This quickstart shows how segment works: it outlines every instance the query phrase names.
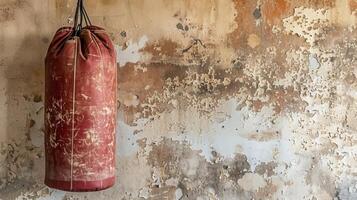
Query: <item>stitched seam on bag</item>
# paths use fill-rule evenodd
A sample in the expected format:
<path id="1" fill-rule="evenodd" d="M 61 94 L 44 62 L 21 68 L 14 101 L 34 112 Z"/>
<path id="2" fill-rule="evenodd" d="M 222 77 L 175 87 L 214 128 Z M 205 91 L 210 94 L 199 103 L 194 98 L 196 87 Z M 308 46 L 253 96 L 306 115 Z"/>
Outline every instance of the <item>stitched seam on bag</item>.
<path id="1" fill-rule="evenodd" d="M 73 154 L 74 148 L 74 129 L 75 111 L 75 96 L 76 96 L 75 92 L 76 92 L 75 88 L 76 84 L 75 85 L 76 79 L 76 70 L 78 62 L 78 39 L 76 39 L 76 44 L 73 69 L 73 86 L 72 105 L 72 122 L 71 141 L 71 162 L 70 175 L 71 173 L 70 190 L 74 189 L 73 188 L 73 168 L 74 152 Z"/>

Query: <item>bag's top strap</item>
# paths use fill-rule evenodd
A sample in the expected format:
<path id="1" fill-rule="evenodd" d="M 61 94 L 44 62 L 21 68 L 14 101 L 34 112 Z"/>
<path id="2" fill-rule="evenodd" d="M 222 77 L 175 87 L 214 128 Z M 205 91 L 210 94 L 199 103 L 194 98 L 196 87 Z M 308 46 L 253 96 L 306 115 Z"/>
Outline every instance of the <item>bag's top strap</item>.
<path id="1" fill-rule="evenodd" d="M 78 36 L 79 35 L 82 28 L 83 20 L 83 18 L 87 26 L 91 26 L 92 25 L 90 19 L 84 6 L 83 0 L 78 0 L 77 3 L 77 5 L 75 13 L 75 17 L 73 29 L 74 29 L 74 36 Z"/>

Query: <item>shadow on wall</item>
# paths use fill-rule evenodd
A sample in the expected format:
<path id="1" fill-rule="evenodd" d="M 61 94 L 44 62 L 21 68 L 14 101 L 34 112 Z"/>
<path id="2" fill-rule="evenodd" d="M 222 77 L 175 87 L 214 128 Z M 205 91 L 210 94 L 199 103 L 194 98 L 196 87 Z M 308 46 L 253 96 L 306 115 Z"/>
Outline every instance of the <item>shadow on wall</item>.
<path id="1" fill-rule="evenodd" d="M 16 18 L 10 23 L 16 23 L 20 20 L 24 20 L 29 23 L 26 27 L 16 26 L 17 31 L 5 32 L 1 39 L 6 42 L 6 46 L 17 50 L 5 60 L 6 67 L 5 76 L 7 80 L 6 97 L 6 102 L 5 106 L 7 111 L 6 116 L 7 120 L 5 136 L 7 148 L 6 153 L 6 163 L 0 168 L 5 167 L 0 171 L 5 171 L 5 177 L 0 182 L 0 199 L 13 199 L 23 191 L 36 187 L 37 179 L 44 177 L 44 160 L 43 128 L 44 72 L 44 59 L 50 40 L 50 36 L 44 34 L 43 30 L 37 19 L 39 14 L 36 14 L 32 7 L 27 7 L 26 16 L 32 17 L 25 19 L 21 15 L 20 19 Z"/>

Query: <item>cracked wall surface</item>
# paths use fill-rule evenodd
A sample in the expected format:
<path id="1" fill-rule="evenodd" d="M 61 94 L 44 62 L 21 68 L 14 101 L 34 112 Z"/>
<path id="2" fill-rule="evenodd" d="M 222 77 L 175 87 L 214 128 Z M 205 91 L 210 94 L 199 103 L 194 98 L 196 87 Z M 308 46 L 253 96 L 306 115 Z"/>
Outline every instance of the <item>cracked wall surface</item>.
<path id="1" fill-rule="evenodd" d="M 357 198 L 357 0 L 134 0 L 126 1 L 104 0 L 89 0 L 85 1 L 94 24 L 105 27 L 113 40 L 117 51 L 118 85 L 117 173 L 117 184 L 112 188 L 101 192 L 89 193 L 68 193 L 44 187 L 44 134 L 43 125 L 44 57 L 48 46 L 56 29 L 73 21 L 75 0 L 0 0 L 0 199 L 36 199 L 47 200 L 94 199 L 179 199 L 183 200 L 234 199 L 304 199 L 325 200 L 331 199 L 351 200 Z"/>

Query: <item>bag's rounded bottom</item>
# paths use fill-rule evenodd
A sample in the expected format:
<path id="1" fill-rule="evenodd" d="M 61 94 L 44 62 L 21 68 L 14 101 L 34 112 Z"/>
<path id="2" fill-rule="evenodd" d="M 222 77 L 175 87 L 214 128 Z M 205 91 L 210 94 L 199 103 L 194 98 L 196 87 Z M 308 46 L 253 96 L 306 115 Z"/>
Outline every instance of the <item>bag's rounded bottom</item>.
<path id="1" fill-rule="evenodd" d="M 72 181 L 72 185 L 70 181 L 61 181 L 55 180 L 45 179 L 45 185 L 46 185 L 51 188 L 57 189 L 65 191 L 76 192 L 87 192 L 104 190 L 114 185 L 115 181 L 115 177 L 111 177 L 106 179 L 95 181 Z"/>

